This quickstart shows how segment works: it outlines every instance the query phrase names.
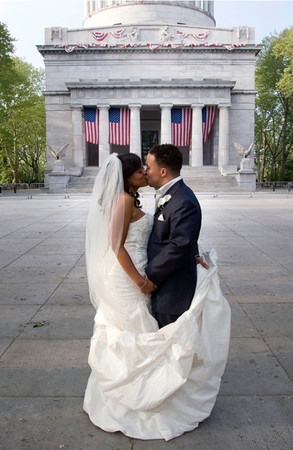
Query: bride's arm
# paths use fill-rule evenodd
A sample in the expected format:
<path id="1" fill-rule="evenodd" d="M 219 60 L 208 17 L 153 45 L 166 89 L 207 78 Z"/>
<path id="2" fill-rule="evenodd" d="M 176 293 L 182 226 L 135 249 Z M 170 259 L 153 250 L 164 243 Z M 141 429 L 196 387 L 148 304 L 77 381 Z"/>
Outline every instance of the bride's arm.
<path id="1" fill-rule="evenodd" d="M 120 264 L 129 277 L 130 277 L 139 288 L 141 288 L 143 293 L 150 293 L 154 288 L 153 283 L 149 280 L 144 278 L 138 271 L 134 265 L 132 259 L 127 251 L 124 246 L 132 216 L 132 212 L 134 207 L 133 200 L 128 194 L 124 194 L 124 219 L 122 235 L 120 245 L 117 254 L 117 258 Z M 119 211 L 116 213 L 119 214 Z"/>

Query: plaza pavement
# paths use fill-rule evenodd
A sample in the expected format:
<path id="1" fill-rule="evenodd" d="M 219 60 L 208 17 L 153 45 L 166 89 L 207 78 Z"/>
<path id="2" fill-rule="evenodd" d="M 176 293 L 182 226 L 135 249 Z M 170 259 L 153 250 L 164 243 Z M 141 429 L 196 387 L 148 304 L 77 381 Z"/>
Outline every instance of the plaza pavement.
<path id="1" fill-rule="evenodd" d="M 120 433 L 107 433 L 93 426 L 82 408 L 83 396 L 89 372 L 87 360 L 93 325 L 94 310 L 89 302 L 84 257 L 85 226 L 89 202 L 89 195 L 33 195 L 32 199 L 20 195 L 0 197 L 0 298 L 1 318 L 0 341 L 0 448 L 4 450 L 32 449 L 111 450 L 201 449 L 206 450 L 259 450 L 264 449 L 293 450 L 293 388 L 292 384 L 293 366 L 293 291 L 292 287 L 293 257 L 293 195 L 275 193 L 270 194 L 242 195 L 227 195 L 214 198 L 210 195 L 199 196 L 203 212 L 203 223 L 200 241 L 201 250 L 215 247 L 219 256 L 218 266 L 222 289 L 232 308 L 232 325 L 231 342 L 228 362 L 217 401 L 210 418 L 200 424 L 199 428 L 167 443 L 161 440 L 143 441 L 129 438 Z M 153 196 L 145 194 L 143 201 L 146 209 L 153 209 Z"/>

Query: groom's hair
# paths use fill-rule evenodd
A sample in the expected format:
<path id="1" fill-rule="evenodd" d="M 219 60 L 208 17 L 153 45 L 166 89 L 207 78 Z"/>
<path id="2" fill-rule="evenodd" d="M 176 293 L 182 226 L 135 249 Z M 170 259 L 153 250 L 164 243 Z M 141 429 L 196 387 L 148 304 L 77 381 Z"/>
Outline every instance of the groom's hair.
<path id="1" fill-rule="evenodd" d="M 182 153 L 180 151 L 177 147 L 171 144 L 163 144 L 161 145 L 155 145 L 149 150 L 149 154 L 154 155 L 156 162 L 161 168 L 165 168 L 170 171 L 174 175 L 179 175 L 182 167 L 183 161 Z"/>

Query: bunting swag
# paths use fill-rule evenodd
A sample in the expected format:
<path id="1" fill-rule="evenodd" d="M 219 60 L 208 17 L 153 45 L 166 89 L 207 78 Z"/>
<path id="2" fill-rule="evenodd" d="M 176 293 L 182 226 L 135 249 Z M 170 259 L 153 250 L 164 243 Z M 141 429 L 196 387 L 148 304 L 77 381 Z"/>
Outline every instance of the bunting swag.
<path id="1" fill-rule="evenodd" d="M 97 109 L 89 108 L 84 108 L 84 114 L 85 134 L 85 138 L 86 142 L 89 142 L 94 144 L 98 144 L 99 142 L 99 113 Z"/>
<path id="2" fill-rule="evenodd" d="M 191 108 L 172 108 L 171 113 L 171 124 L 172 144 L 178 146 L 188 146 L 190 143 L 191 119 L 192 117 Z"/>
<path id="3" fill-rule="evenodd" d="M 130 109 L 126 107 L 122 108 L 110 108 L 109 113 L 109 144 L 125 145 L 129 145 L 130 141 Z"/>
<path id="4" fill-rule="evenodd" d="M 202 109 L 202 128 L 203 140 L 203 144 L 208 140 L 213 125 L 216 112 L 216 106 L 207 106 Z"/>

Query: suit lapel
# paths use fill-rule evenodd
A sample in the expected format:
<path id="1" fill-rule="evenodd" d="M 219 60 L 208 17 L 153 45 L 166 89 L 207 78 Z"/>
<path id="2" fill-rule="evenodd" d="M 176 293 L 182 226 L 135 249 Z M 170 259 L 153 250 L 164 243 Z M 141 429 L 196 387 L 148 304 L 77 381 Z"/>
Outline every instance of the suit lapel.
<path id="1" fill-rule="evenodd" d="M 183 180 L 182 179 L 178 181 L 168 189 L 168 191 L 162 196 L 164 197 L 166 195 L 172 195 L 170 196 L 172 197 L 183 184 Z M 156 216 L 161 210 L 157 207 L 155 211 L 154 216 Z M 170 200 L 171 202 L 172 198 Z"/>
<path id="2" fill-rule="evenodd" d="M 182 179 L 178 181 L 173 185 L 169 188 L 165 195 L 171 195 L 171 196 L 175 194 L 180 187 L 184 184 L 183 180 Z"/>

